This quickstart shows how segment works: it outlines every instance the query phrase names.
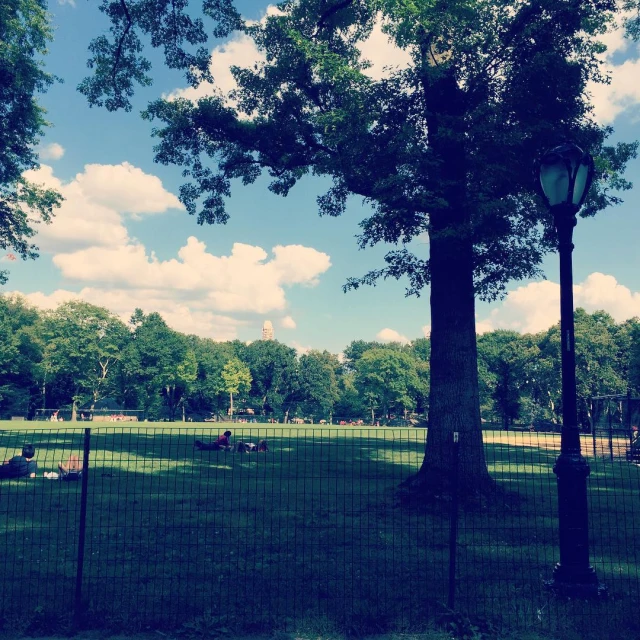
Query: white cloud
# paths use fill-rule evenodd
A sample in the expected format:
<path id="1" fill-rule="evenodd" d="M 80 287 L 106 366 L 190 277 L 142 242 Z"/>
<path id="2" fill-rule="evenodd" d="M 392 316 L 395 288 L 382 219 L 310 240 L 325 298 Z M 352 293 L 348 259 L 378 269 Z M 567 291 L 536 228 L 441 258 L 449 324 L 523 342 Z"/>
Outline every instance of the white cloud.
<path id="1" fill-rule="evenodd" d="M 57 160 L 63 157 L 65 150 L 60 144 L 56 143 L 51 143 L 43 147 L 39 148 L 39 155 L 40 159 L 45 160 Z"/>
<path id="2" fill-rule="evenodd" d="M 137 216 L 143 213 L 160 213 L 172 208 L 183 208 L 175 196 L 164 189 L 160 180 L 155 176 L 148 174 L 126 162 L 119 165 L 108 165 L 90 164 L 70 182 L 64 183 L 53 175 L 52 167 L 42 164 L 38 170 L 25 172 L 25 177 L 32 182 L 54 188 L 66 198 L 56 213 L 52 223 L 48 225 L 39 224 L 36 242 L 41 250 L 50 252 L 69 251 L 79 248 L 101 246 L 107 247 L 122 246 L 129 242 L 128 232 L 123 222 L 123 214 L 130 213 Z"/>
<path id="3" fill-rule="evenodd" d="M 286 316 L 281 319 L 280 324 L 282 328 L 289 329 L 295 329 L 297 325 L 296 324 L 295 320 L 290 316 Z"/>
<path id="4" fill-rule="evenodd" d="M 108 309 L 120 317 L 124 322 L 128 322 L 135 308 L 141 308 L 147 313 L 154 311 L 160 313 L 171 328 L 186 334 L 194 334 L 223 341 L 237 339 L 237 328 L 247 322 L 227 316 L 216 314 L 210 311 L 191 308 L 189 304 L 178 301 L 170 294 L 149 290 L 124 291 L 87 287 L 77 293 L 71 291 L 60 289 L 48 294 L 37 292 L 26 294 L 19 294 L 36 307 L 47 310 L 55 309 L 59 304 L 72 300 L 81 300 Z"/>
<path id="5" fill-rule="evenodd" d="M 206 251 L 206 245 L 191 235 L 178 253 L 178 259 L 159 261 L 154 255 L 148 256 L 143 245 L 133 243 L 111 247 L 92 247 L 71 253 L 56 255 L 53 260 L 66 278 L 86 282 L 98 283 L 125 289 L 142 289 L 171 290 L 176 296 L 180 291 L 186 296 L 196 296 L 193 304 L 223 312 L 244 311 L 248 309 L 259 314 L 286 308 L 285 286 L 297 284 L 314 287 L 318 282 L 318 277 L 332 265 L 329 256 L 312 248 L 295 245 L 274 247 L 272 260 L 261 247 L 235 243 L 229 256 L 216 256 Z"/>
<path id="6" fill-rule="evenodd" d="M 218 94 L 226 95 L 238 86 L 231 72 L 231 66 L 236 66 L 244 68 L 248 68 L 265 61 L 265 56 L 257 48 L 252 38 L 243 33 L 237 33 L 226 43 L 218 46 L 213 49 L 209 68 L 215 83 L 203 82 L 196 87 L 189 87 L 175 90 L 163 97 L 169 100 L 184 98 L 195 102 L 202 98 Z"/>
<path id="7" fill-rule="evenodd" d="M 109 165 L 91 164 L 85 165 L 83 172 L 76 175 L 75 181 L 86 198 L 97 204 L 105 206 L 122 213 L 140 214 L 145 213 L 161 213 L 171 208 L 182 209 L 184 208 L 176 196 L 165 190 L 160 179 L 156 176 L 146 173 L 126 161 L 118 165 Z"/>
<path id="8" fill-rule="evenodd" d="M 431 325 L 425 325 L 421 327 L 421 328 L 423 335 L 425 338 L 429 338 L 431 333 Z"/>
<path id="9" fill-rule="evenodd" d="M 38 171 L 26 172 L 27 179 L 58 189 L 66 199 L 52 224 L 39 226 L 38 246 L 53 253 L 53 263 L 67 280 L 85 284 L 79 293 L 62 289 L 49 294 L 38 292 L 26 296 L 41 308 L 53 308 L 62 301 L 80 298 L 109 309 L 127 320 L 136 307 L 161 313 L 169 325 L 180 331 L 225 340 L 237 338 L 237 327 L 247 321 L 233 318 L 228 314 L 252 312 L 259 314 L 287 309 L 286 288 L 296 285 L 312 287 L 318 284 L 320 275 L 331 267 L 329 255 L 302 245 L 274 246 L 269 254 L 261 247 L 235 242 L 229 255 L 216 256 L 208 252 L 205 244 L 192 235 L 174 258 L 161 260 L 129 235 L 123 221 L 124 214 L 157 213 L 180 205 L 176 197 L 164 189 L 159 179 L 125 162 L 119 165 L 89 165 L 71 181 L 65 184 L 54 176 L 51 166 L 43 165 Z M 295 328 L 295 322 L 289 315 L 282 319 L 282 327 Z"/>
<path id="10" fill-rule="evenodd" d="M 559 321 L 559 284 L 548 281 L 527 284 L 511 291 L 501 305 L 490 312 L 489 317 L 480 320 L 476 326 L 477 333 L 482 333 L 498 329 L 507 329 L 527 333 L 536 333 L 547 329 Z M 613 276 L 595 272 L 587 277 L 584 282 L 574 285 L 574 306 L 583 308 L 589 312 L 603 310 L 609 313 L 618 323 L 635 316 L 640 316 L 640 292 L 634 292 L 617 282 Z"/>
<path id="11" fill-rule="evenodd" d="M 605 62 L 605 69 L 609 72 L 611 80 L 610 84 L 603 84 L 589 83 L 587 89 L 591 96 L 594 107 L 596 120 L 603 124 L 610 124 L 618 115 L 627 110 L 637 109 L 640 104 L 640 86 L 637 80 L 640 70 L 640 47 L 636 44 L 632 44 L 624 35 L 624 30 L 619 24 L 618 27 L 599 38 L 607 47 L 607 51 L 603 54 L 602 58 Z M 628 54 L 627 60 L 619 64 L 613 64 L 613 57 L 624 52 Z"/>
<path id="12" fill-rule="evenodd" d="M 252 68 L 265 62 L 267 57 L 256 47 L 254 40 L 246 34 L 241 32 L 235 32 L 227 42 L 217 46 L 212 50 L 209 69 L 215 83 L 203 82 L 196 87 L 188 87 L 175 90 L 163 96 L 165 99 L 172 100 L 183 98 L 196 102 L 201 98 L 216 95 L 228 96 L 229 92 L 237 88 L 237 84 L 231 72 L 231 67 Z M 252 25 L 265 22 L 269 16 L 283 15 L 282 11 L 275 5 L 268 5 L 262 18 L 258 21 L 247 20 L 247 25 Z M 234 101 L 227 97 L 227 104 L 235 105 Z"/>
<path id="13" fill-rule="evenodd" d="M 384 328 L 376 334 L 376 338 L 383 342 L 399 342 L 403 344 L 409 343 L 410 341 L 407 337 L 401 334 L 395 330 L 388 328 Z"/>
<path id="14" fill-rule="evenodd" d="M 61 304 L 73 300 L 79 300 L 83 298 L 80 294 L 62 289 L 58 289 L 50 294 L 46 294 L 42 292 L 35 292 L 27 294 L 24 294 L 20 292 L 12 292 L 7 295 L 19 295 L 25 298 L 31 304 L 43 310 L 50 310 L 54 309 Z"/>
<path id="15" fill-rule="evenodd" d="M 298 355 L 303 355 L 308 353 L 312 350 L 312 346 L 305 346 L 301 344 L 296 341 L 292 341 L 289 345 L 297 351 Z"/>
<path id="16" fill-rule="evenodd" d="M 406 50 L 400 49 L 382 30 L 383 24 L 380 16 L 379 16 L 368 39 L 359 45 L 362 57 L 372 64 L 364 73 L 372 79 L 377 81 L 389 76 L 391 71 L 408 67 L 412 64 L 412 59 L 410 53 Z"/>
<path id="17" fill-rule="evenodd" d="M 76 4 L 75 0 L 58 0 L 58 4 L 61 5 L 68 5 L 75 8 Z"/>

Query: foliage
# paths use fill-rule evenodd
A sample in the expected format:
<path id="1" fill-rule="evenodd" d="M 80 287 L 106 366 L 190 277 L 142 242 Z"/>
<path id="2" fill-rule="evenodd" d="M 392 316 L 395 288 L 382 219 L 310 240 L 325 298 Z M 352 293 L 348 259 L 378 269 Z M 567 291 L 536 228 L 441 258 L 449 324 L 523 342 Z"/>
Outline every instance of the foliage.
<path id="1" fill-rule="evenodd" d="M 534 159 L 563 139 L 572 139 L 596 156 L 596 182 L 581 215 L 590 216 L 620 200 L 616 193 L 631 186 L 622 176 L 628 161 L 636 156 L 636 143 L 605 144 L 612 130 L 594 122 L 586 88 L 589 81 L 606 82 L 600 40 L 623 8 L 613 0 L 519 2 L 496 0 L 415 3 L 369 0 L 339 2 L 330 6 L 315 0 L 285 2 L 259 22 L 245 21 L 232 1 L 203 2 L 200 22 L 189 2 L 152 3 L 147 0 L 103 0 L 101 8 L 111 19 L 111 38 L 99 37 L 91 45 L 93 74 L 79 86 L 91 104 L 129 109 L 135 83 L 148 84 L 149 61 L 143 56 L 143 38 L 150 38 L 152 47 L 165 47 L 165 65 L 183 70 L 192 87 L 211 80 L 202 50 L 190 51 L 205 41 L 204 19 L 212 19 L 214 37 L 225 37 L 236 30 L 252 41 L 264 58 L 251 67 L 232 69 L 237 86 L 228 96 L 218 89 L 195 103 L 185 99 L 159 99 L 150 104 L 143 116 L 157 123 L 156 161 L 180 166 L 189 181 L 179 191 L 186 209 L 202 223 L 227 222 L 226 200 L 236 179 L 247 185 L 268 173 L 272 192 L 284 196 L 306 175 L 328 176 L 332 187 L 316 201 L 321 215 L 342 215 L 351 193 L 363 197 L 371 214 L 361 221 L 360 247 L 393 242 L 384 266 L 348 280 L 345 288 L 355 288 L 387 277 L 408 279 L 407 294 L 418 294 L 431 283 L 430 432 L 424 466 L 415 483 L 437 486 L 444 476 L 439 469 L 451 432 L 460 425 L 474 437 L 463 438 L 467 475 L 462 484 L 471 492 L 492 487 L 481 450 L 475 334 L 474 294 L 488 300 L 502 295 L 508 280 L 539 276 L 542 257 L 556 246 L 552 218 L 536 194 L 530 168 Z M 379 27 L 411 63 L 375 76 L 360 51 L 372 32 Z M 413 253 L 412 241 L 423 232 L 429 235 L 429 259 Z M 631 21 L 628 33 L 636 35 Z"/>
<path id="2" fill-rule="evenodd" d="M 40 393 L 41 363 L 43 346 L 40 335 L 41 319 L 36 309 L 29 306 L 20 296 L 0 296 L 0 415 L 7 417 L 31 414 L 38 400 Z"/>
<path id="3" fill-rule="evenodd" d="M 302 415 L 323 420 L 333 415 L 334 407 L 339 398 L 338 381 L 337 373 L 340 367 L 337 357 L 326 351 L 321 352 L 313 350 L 301 356 L 299 362 L 299 374 Z"/>
<path id="4" fill-rule="evenodd" d="M 222 343 L 181 334 L 169 328 L 159 314 L 135 311 L 129 328 L 105 309 L 74 300 L 53 311 L 40 312 L 17 296 L 0 296 L 0 415 L 32 415 L 38 407 L 91 406 L 101 398 L 112 397 L 128 409 L 143 410 L 150 419 L 175 419 L 178 411 L 196 421 L 227 410 L 230 394 L 257 414 L 280 421 L 295 417 L 311 420 L 365 420 L 370 423 L 417 414 L 424 417 L 429 402 L 429 339 L 419 339 L 408 345 L 353 342 L 345 349 L 343 364 L 336 354 L 314 351 L 298 356 L 293 349 L 276 341 L 257 341 L 249 345 L 236 341 Z M 558 325 L 536 335 L 499 330 L 478 337 L 478 365 L 483 419 L 509 427 L 516 423 L 561 422 L 561 361 Z M 589 425 L 590 396 L 624 393 L 628 387 L 637 393 L 640 385 L 640 329 L 636 318 L 618 324 L 602 310 L 590 314 L 579 308 L 575 314 L 577 377 L 580 424 Z"/>
<path id="5" fill-rule="evenodd" d="M 370 349 L 360 358 L 357 365 L 356 385 L 362 395 L 367 398 L 368 405 L 372 408 L 378 408 L 384 424 L 389 420 L 393 412 L 403 415 L 408 411 L 414 408 L 413 394 L 421 385 L 418 377 L 414 360 L 408 355 L 401 352 L 385 349 Z"/>
<path id="6" fill-rule="evenodd" d="M 244 358 L 251 372 L 252 381 L 251 396 L 261 411 L 278 415 L 288 414 L 294 406 L 297 400 L 298 380 L 298 371 L 295 350 L 277 341 L 271 340 L 259 340 L 248 345 L 244 354 Z"/>
<path id="7" fill-rule="evenodd" d="M 60 205 L 62 198 L 56 191 L 34 185 L 23 176 L 23 171 L 39 168 L 36 146 L 48 124 L 44 118 L 44 109 L 36 102 L 35 94 L 45 92 L 55 78 L 46 72 L 41 59 L 47 52 L 46 47 L 52 36 L 46 0 L 4 0 L 0 5 L 0 249 L 11 249 L 24 259 L 38 257 L 37 247 L 29 241 L 35 234 L 34 222 L 50 222 L 54 209 Z M 4 270 L 0 272 L 0 284 L 6 283 L 8 271 Z"/>
<path id="8" fill-rule="evenodd" d="M 528 339 L 512 331 L 499 331 L 484 334 L 478 338 L 479 367 L 482 372 L 481 379 L 487 389 L 495 411 L 500 417 L 505 430 L 521 416 L 521 398 L 523 390 L 529 382 L 527 367 L 537 359 L 538 347 L 529 343 Z"/>
<path id="9" fill-rule="evenodd" d="M 237 358 L 228 361 L 225 365 L 221 373 L 221 377 L 224 385 L 224 390 L 230 395 L 230 404 L 229 415 L 233 415 L 234 406 L 233 403 L 233 395 L 248 392 L 251 386 L 252 378 L 248 367 Z"/>
<path id="10" fill-rule="evenodd" d="M 170 329 L 158 313 L 145 314 L 137 308 L 130 321 L 133 326 L 133 349 L 129 352 L 130 364 L 138 381 L 139 392 L 142 408 L 152 416 L 159 414 L 161 400 L 167 408 L 169 420 L 173 421 L 179 405 L 183 403 L 188 392 L 189 386 L 197 380 L 197 364 L 194 352 L 189 347 L 186 337 Z"/>
<path id="11" fill-rule="evenodd" d="M 90 401 L 92 407 L 103 394 L 110 368 L 120 357 L 120 351 L 125 342 L 127 331 L 126 326 L 120 320 L 105 309 L 80 301 L 71 301 L 61 305 L 54 311 L 44 314 L 43 337 L 45 344 L 43 356 L 44 384 L 56 383 L 65 378 L 72 393 L 73 420 L 79 403 Z"/>

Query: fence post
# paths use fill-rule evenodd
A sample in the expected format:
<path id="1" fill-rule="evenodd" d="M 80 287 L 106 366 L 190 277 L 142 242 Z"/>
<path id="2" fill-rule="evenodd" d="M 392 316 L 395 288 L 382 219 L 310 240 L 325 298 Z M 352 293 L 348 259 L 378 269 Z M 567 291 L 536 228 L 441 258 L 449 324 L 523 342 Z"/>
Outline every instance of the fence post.
<path id="1" fill-rule="evenodd" d="M 592 397 L 590 403 L 590 420 L 592 440 L 593 450 L 593 456 L 595 459 L 597 454 L 596 449 L 596 427 L 594 417 L 594 402 Z"/>
<path id="2" fill-rule="evenodd" d="M 90 441 L 91 429 L 85 427 L 84 434 L 84 443 L 82 464 L 81 487 L 81 498 L 78 531 L 78 542 L 77 565 L 74 606 L 74 621 L 77 626 L 80 622 L 83 614 L 82 593 L 82 587 L 86 526 L 87 497 L 88 487 Z"/>
<path id="3" fill-rule="evenodd" d="M 611 406 L 609 402 L 608 428 L 609 427 L 608 439 L 610 458 L 612 462 L 614 458 L 613 449 L 613 432 L 612 421 Z"/>
<path id="4" fill-rule="evenodd" d="M 456 586 L 455 582 L 457 539 L 458 517 L 458 481 L 459 449 L 459 432 L 455 431 L 453 435 L 451 475 L 451 501 L 450 524 L 449 549 L 449 583 L 448 600 L 447 605 L 449 610 L 453 610 L 455 605 L 455 591 Z"/>

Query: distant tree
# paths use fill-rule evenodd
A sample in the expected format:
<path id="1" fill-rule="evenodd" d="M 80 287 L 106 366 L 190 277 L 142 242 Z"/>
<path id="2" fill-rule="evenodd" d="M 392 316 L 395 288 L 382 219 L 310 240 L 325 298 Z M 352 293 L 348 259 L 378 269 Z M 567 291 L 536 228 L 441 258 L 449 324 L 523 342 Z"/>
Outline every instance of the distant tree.
<path id="1" fill-rule="evenodd" d="M 44 314 L 43 334 L 44 346 L 43 363 L 45 372 L 51 376 L 54 383 L 66 380 L 71 391 L 72 420 L 75 420 L 79 403 L 90 400 L 91 410 L 106 388 L 109 373 L 120 356 L 121 350 L 128 337 L 128 330 L 122 321 L 106 309 L 79 301 L 71 301 L 60 305 L 56 310 Z"/>
<path id="2" fill-rule="evenodd" d="M 631 326 L 629 331 L 630 337 L 628 357 L 628 381 L 629 387 L 637 393 L 640 393 L 640 323 L 636 322 L 633 326 Z"/>
<path id="3" fill-rule="evenodd" d="M 488 386 L 494 412 L 500 419 L 503 429 L 508 429 L 521 415 L 521 402 L 523 390 L 527 384 L 527 367 L 537 347 L 531 347 L 522 335 L 513 331 L 498 330 L 480 336 L 478 340 L 479 367 L 484 367 L 489 376 Z"/>
<path id="4" fill-rule="evenodd" d="M 150 3 L 146 0 L 103 0 L 101 8 L 112 20 L 111 40 L 103 35 L 92 42 L 90 65 L 95 73 L 79 87 L 93 105 L 129 109 L 135 83 L 148 85 L 150 64 L 143 54 L 143 38 L 164 50 L 167 67 L 183 69 L 191 86 L 211 80 L 203 19 L 212 18 L 215 38 L 240 30 L 264 55 L 264 62 L 232 70 L 238 86 L 230 97 L 215 91 L 195 104 L 184 99 L 161 99 L 149 105 L 144 117 L 158 121 L 156 161 L 181 166 L 191 182 L 181 188 L 181 199 L 200 223 L 226 222 L 225 200 L 235 179 L 247 185 L 268 172 L 271 191 L 285 196 L 304 175 L 325 175 L 333 181 L 329 191 L 317 200 L 322 215 L 341 215 L 351 193 L 361 196 L 373 208 L 362 224 L 361 247 L 383 242 L 398 243 L 401 247 L 386 254 L 385 266 L 346 283 L 349 288 L 373 283 L 380 277 L 409 277 L 408 293 L 417 293 L 430 283 L 431 331 L 429 429 L 423 466 L 406 485 L 421 497 L 440 492 L 449 479 L 452 432 L 459 431 L 464 472 L 459 480 L 465 496 L 492 490 L 481 437 L 475 322 L 475 295 L 491 300 L 502 293 L 508 280 L 538 276 L 542 256 L 556 246 L 551 215 L 536 197 L 530 169 L 533 160 L 563 139 L 571 139 L 596 156 L 596 185 L 581 215 L 590 216 L 618 200 L 610 191 L 629 188 L 620 173 L 636 152 L 636 144 L 604 145 L 612 129 L 595 124 L 586 88 L 590 80 L 606 82 L 599 39 L 623 9 L 638 9 L 636 0 L 620 3 L 611 0 L 440 2 L 378 2 L 368 0 L 327 3 L 310 0 L 283 3 L 278 11 L 259 23 L 244 20 L 232 1 L 203 2 L 200 16 L 191 3 Z M 378 24 L 411 63 L 373 79 L 359 48 Z M 410 242 L 423 232 L 429 234 L 429 259 L 412 254 Z M 630 36 L 638 35 L 631 20 Z"/>
<path id="5" fill-rule="evenodd" d="M 42 326 L 40 314 L 21 297 L 15 296 L 0 296 L 0 416 L 7 418 L 13 415 L 29 416 L 33 414 L 41 394 L 40 384 L 43 343 L 41 338 Z"/>
<path id="6" fill-rule="evenodd" d="M 334 407 L 334 416 L 338 418 L 353 419 L 361 419 L 367 417 L 367 408 L 365 401 L 358 392 L 355 382 L 356 375 L 355 371 L 347 370 L 343 370 L 338 373 L 337 384 L 338 382 L 338 399 Z"/>
<path id="7" fill-rule="evenodd" d="M 301 356 L 299 362 L 299 374 L 301 402 L 301 408 L 305 417 L 312 417 L 316 421 L 320 419 L 331 419 L 335 404 L 338 400 L 339 394 L 337 376 L 337 371 L 340 367 L 337 357 L 326 351 L 319 351 L 313 350 Z"/>
<path id="8" fill-rule="evenodd" d="M 272 412 L 286 420 L 299 395 L 299 385 L 297 359 L 295 350 L 275 340 L 257 340 L 247 346 L 244 355 L 244 360 L 249 367 L 252 378 L 252 387 L 251 394 L 263 413 L 267 414 Z"/>
<path id="9" fill-rule="evenodd" d="M 367 403 L 372 410 L 378 407 L 382 421 L 385 425 L 393 411 L 403 414 L 415 406 L 415 394 L 421 385 L 417 374 L 415 361 L 406 353 L 387 349 L 373 349 L 368 351 L 358 360 L 357 367 L 356 385 L 361 396 L 367 399 Z"/>
<path id="10" fill-rule="evenodd" d="M 627 388 L 627 383 L 620 364 L 616 338 L 617 329 L 612 317 L 604 311 L 597 311 L 591 314 L 578 307 L 575 312 L 575 324 L 576 376 L 579 420 L 584 427 L 588 427 L 590 415 L 590 398 L 594 396 L 625 393 Z M 541 359 L 537 363 L 538 371 L 545 371 L 545 382 L 554 411 L 559 417 L 562 406 L 561 381 L 560 329 L 558 324 L 548 330 L 544 335 L 540 344 Z"/>
<path id="11" fill-rule="evenodd" d="M 137 308 L 130 321 L 134 328 L 132 339 L 134 345 L 129 361 L 138 368 L 133 372 L 139 389 L 138 393 L 145 412 L 152 415 L 160 411 L 160 400 L 164 404 L 170 421 L 174 422 L 178 407 L 183 403 L 190 386 L 197 380 L 197 364 L 194 352 L 190 348 L 185 336 L 169 328 L 161 316 L 154 312 L 147 315 Z"/>
<path id="12" fill-rule="evenodd" d="M 233 343 L 227 342 L 217 342 L 213 340 L 189 336 L 190 345 L 195 354 L 197 365 L 197 378 L 191 386 L 188 401 L 190 409 L 205 415 L 210 414 L 215 411 L 221 411 L 226 398 L 222 374 L 225 364 L 231 359 L 237 357 Z"/>
<path id="13" fill-rule="evenodd" d="M 47 44 L 52 38 L 52 34 L 46 0 L 4 0 L 0 5 L 0 249 L 13 251 L 24 259 L 38 257 L 37 247 L 29 242 L 35 233 L 34 222 L 50 222 L 54 209 L 60 205 L 62 197 L 53 190 L 36 186 L 25 179 L 22 172 L 39 167 L 37 145 L 48 123 L 44 119 L 45 110 L 37 103 L 36 94 L 45 92 L 55 78 L 44 71 L 43 57 L 47 52 Z M 3 269 L 0 273 L 0 284 L 7 282 L 8 272 Z"/>
<path id="14" fill-rule="evenodd" d="M 615 361 L 618 374 L 626 383 L 629 388 L 633 387 L 630 382 L 630 364 L 632 345 L 634 341 L 634 336 L 640 325 L 640 319 L 636 317 L 624 321 L 620 324 L 615 326 L 613 332 L 613 338 L 616 348 Z"/>
<path id="15" fill-rule="evenodd" d="M 233 402 L 234 394 L 236 395 L 248 392 L 250 389 L 252 380 L 250 371 L 248 367 L 238 359 L 235 358 L 228 361 L 225 365 L 221 373 L 222 380 L 224 389 L 229 395 L 230 402 L 229 415 L 233 416 L 234 410 L 234 406 Z"/>
<path id="16" fill-rule="evenodd" d="M 416 395 L 416 405 L 415 410 L 418 414 L 426 416 L 428 414 L 429 404 L 430 382 L 430 366 L 431 344 L 429 338 L 420 338 L 411 342 L 408 347 L 408 351 L 416 361 L 416 368 L 420 382 L 420 386 Z"/>
<path id="17" fill-rule="evenodd" d="M 373 341 L 367 341 L 359 339 L 351 342 L 343 351 L 343 367 L 349 371 L 355 371 L 358 360 L 363 356 L 366 351 L 376 348 L 382 348 L 384 344 Z"/>

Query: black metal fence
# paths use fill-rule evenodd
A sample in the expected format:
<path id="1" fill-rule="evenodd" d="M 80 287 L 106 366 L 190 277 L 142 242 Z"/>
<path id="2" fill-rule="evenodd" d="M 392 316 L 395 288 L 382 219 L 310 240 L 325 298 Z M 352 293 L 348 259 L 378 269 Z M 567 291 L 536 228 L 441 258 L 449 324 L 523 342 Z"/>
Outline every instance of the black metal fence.
<path id="1" fill-rule="evenodd" d="M 44 610 L 56 619 L 75 616 L 85 624 L 118 628 L 178 626 L 189 621 L 247 631 L 324 627 L 351 633 L 419 629 L 452 609 L 480 625 L 557 631 L 567 628 L 585 638 L 606 627 L 637 634 L 637 601 L 640 584 L 638 537 L 640 530 L 640 467 L 625 460 L 625 443 L 617 443 L 612 458 L 608 436 L 596 441 L 585 435 L 583 450 L 592 468 L 589 482 L 591 559 L 601 581 L 608 586 L 608 599 L 596 602 L 560 601 L 544 588 L 558 559 L 556 481 L 552 469 L 561 442 L 557 434 L 487 431 L 484 435 L 486 457 L 491 473 L 503 490 L 500 499 L 468 507 L 454 493 L 421 508 L 404 509 L 397 499 L 397 486 L 421 465 L 426 433 L 421 428 L 327 428 L 235 424 L 232 442 L 268 442 L 269 452 L 194 449 L 194 440 L 213 441 L 218 433 L 200 425 L 189 427 L 132 426 L 79 429 L 71 426 L 0 431 L 0 456 L 9 457 L 27 441 L 36 445 L 37 477 L 0 481 L 0 566 L 3 574 L 0 607 L 4 621 L 20 621 Z M 66 481 L 50 477 L 73 454 L 85 461 L 80 480 Z M 462 463 L 452 463 L 452 479 L 466 472 Z"/>

